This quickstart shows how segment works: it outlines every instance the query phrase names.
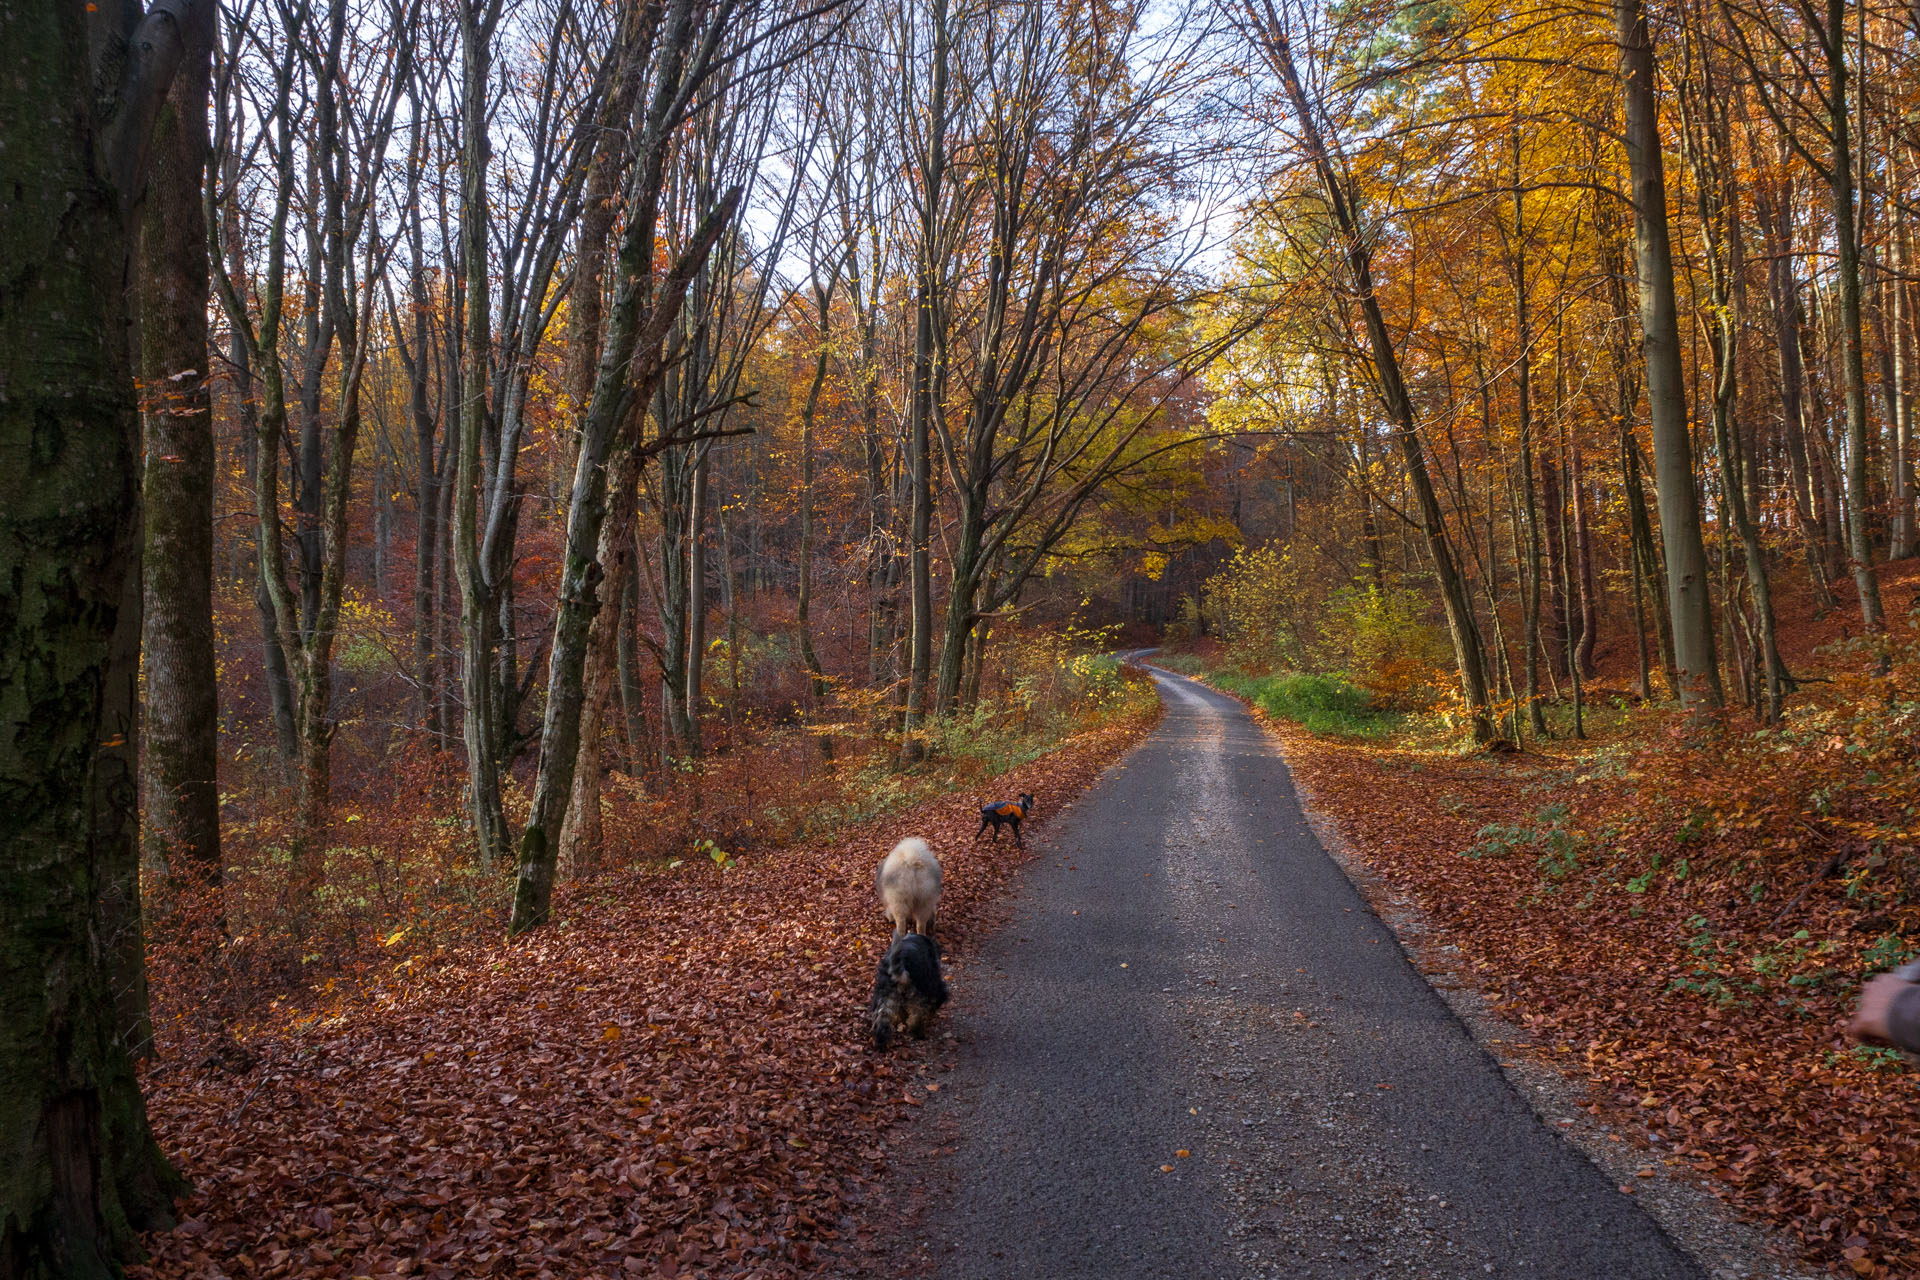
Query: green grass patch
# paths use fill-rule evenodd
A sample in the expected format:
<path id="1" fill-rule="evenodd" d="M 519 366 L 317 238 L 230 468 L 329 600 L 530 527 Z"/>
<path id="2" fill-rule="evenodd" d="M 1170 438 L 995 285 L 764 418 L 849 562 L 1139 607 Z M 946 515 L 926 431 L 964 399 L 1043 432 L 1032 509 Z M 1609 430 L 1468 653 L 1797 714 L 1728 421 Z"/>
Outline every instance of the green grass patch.
<path id="1" fill-rule="evenodd" d="M 1250 676 L 1230 671 L 1213 672 L 1208 679 L 1220 688 L 1247 699 L 1271 716 L 1296 723 L 1312 733 L 1377 739 L 1389 736 L 1402 729 L 1405 719 L 1402 714 L 1375 709 L 1370 693 L 1336 676 L 1308 674 Z"/>

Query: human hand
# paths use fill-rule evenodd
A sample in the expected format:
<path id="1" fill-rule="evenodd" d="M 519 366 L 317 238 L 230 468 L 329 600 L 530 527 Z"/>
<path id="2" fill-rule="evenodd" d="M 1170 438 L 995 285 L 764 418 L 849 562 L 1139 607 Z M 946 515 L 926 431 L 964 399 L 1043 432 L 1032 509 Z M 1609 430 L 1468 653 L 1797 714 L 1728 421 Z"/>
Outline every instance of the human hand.
<path id="1" fill-rule="evenodd" d="M 1889 1041 L 1889 1018 L 1895 998 L 1911 984 L 1901 977 L 1891 973 L 1882 973 L 1869 980 L 1862 988 L 1859 1004 L 1848 1026 L 1848 1034 L 1856 1040 L 1885 1043 Z"/>

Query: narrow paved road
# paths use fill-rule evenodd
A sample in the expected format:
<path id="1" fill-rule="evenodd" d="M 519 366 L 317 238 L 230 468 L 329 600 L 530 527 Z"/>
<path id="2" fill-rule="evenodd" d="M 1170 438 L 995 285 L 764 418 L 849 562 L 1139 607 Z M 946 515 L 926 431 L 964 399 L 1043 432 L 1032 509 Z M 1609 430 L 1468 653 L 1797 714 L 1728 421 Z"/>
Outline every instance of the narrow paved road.
<path id="1" fill-rule="evenodd" d="M 1013 921 L 965 960 L 948 1026 L 958 1036 L 957 1059 L 918 1124 L 937 1151 L 900 1176 L 918 1183 L 923 1212 L 907 1249 L 950 1280 L 1180 1277 L 1537 1276 L 1653 1280 L 1702 1274 L 1627 1196 L 1538 1119 L 1416 971 L 1306 825 L 1278 750 L 1237 703 L 1178 676 L 1156 673 L 1168 714 L 1155 734 L 1066 813 L 1050 812 Z"/>

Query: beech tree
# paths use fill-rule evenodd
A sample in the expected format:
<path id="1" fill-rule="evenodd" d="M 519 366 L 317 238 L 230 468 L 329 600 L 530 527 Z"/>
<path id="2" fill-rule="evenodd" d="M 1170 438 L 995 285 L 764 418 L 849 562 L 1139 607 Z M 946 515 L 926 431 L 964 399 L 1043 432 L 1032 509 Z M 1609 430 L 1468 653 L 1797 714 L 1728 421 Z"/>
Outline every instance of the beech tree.
<path id="1" fill-rule="evenodd" d="M 363 416 L 362 397 L 390 237 L 375 214 L 380 175 L 408 74 L 412 20 L 397 0 L 388 13 L 399 39 L 365 44 L 345 5 L 330 9 L 323 25 L 303 5 L 282 13 L 277 48 L 259 60 L 259 72 L 270 104 L 256 123 L 272 169 L 262 180 L 272 202 L 266 221 L 264 277 L 256 292 L 230 271 L 225 255 L 211 255 L 218 295 L 251 372 L 260 378 L 253 459 L 257 562 L 274 655 L 285 664 L 291 688 L 296 801 L 293 882 L 301 897 L 318 882 L 331 792 L 334 654 L 346 581 L 349 505 Z M 289 229 L 301 234 L 307 252 L 296 268 L 298 334 L 290 333 L 287 291 Z M 293 557 L 283 525 L 281 450 L 295 451 Z M 296 204 L 306 212 L 301 225 L 292 222 Z M 311 106 L 311 119 L 301 118 L 297 103 Z"/>
<path id="2" fill-rule="evenodd" d="M 160 864 L 202 890 L 219 886 L 221 871 L 217 769 L 219 724 L 213 625 L 213 501 L 215 460 L 210 365 L 208 239 L 202 194 L 209 149 L 208 112 L 217 12 L 210 2 L 194 4 L 183 13 L 180 63 L 155 121 L 138 243 L 137 319 L 144 450 L 143 647 L 145 673 L 141 752 L 145 837 Z"/>
<path id="3" fill-rule="evenodd" d="M 1458 566 L 1402 372 L 1399 356 L 1376 291 L 1369 231 L 1363 227 L 1335 150 L 1324 134 L 1322 112 L 1309 95 L 1293 54 L 1292 35 L 1271 3 L 1247 4 L 1239 15 L 1242 26 L 1281 85 L 1338 238 L 1337 243 L 1353 298 L 1363 318 L 1376 392 L 1394 428 L 1394 435 L 1417 504 L 1418 518 L 1443 604 L 1463 695 L 1476 742 L 1490 740 L 1494 735 L 1482 641 L 1466 583 Z"/>
<path id="4" fill-rule="evenodd" d="M 471 811 L 484 867 L 507 855 L 511 839 L 501 799 L 502 775 L 534 736 L 519 726 L 520 712 L 540 672 L 537 657 L 521 674 L 514 570 L 525 492 L 519 469 L 529 428 L 529 396 L 539 351 L 556 313 L 564 254 L 582 211 L 583 192 L 612 79 L 647 60 L 632 44 L 650 40 L 663 12 L 658 4 L 629 7 L 616 25 L 608 11 L 585 15 L 569 0 L 508 12 L 501 0 L 471 0 L 458 9 L 457 163 L 459 180 L 457 244 L 449 264 L 458 295 L 449 342 L 458 383 L 449 547 L 461 602 L 461 683 Z M 528 77 L 497 66 L 497 44 L 508 27 L 551 52 Z"/>
<path id="5" fill-rule="evenodd" d="M 1664 171 L 1658 122 L 1653 48 L 1641 0 L 1615 0 L 1633 224 L 1633 240 L 1648 401 L 1652 420 L 1655 476 L 1663 544 L 1667 595 L 1681 698 L 1687 704 L 1718 708 L 1724 700 L 1714 644 L 1707 560 L 1702 535 L 1682 370 Z"/>
<path id="6" fill-rule="evenodd" d="M 136 1231 L 166 1224 L 178 1182 L 153 1141 L 132 1064 L 146 1037 L 135 796 L 136 706 L 140 631 L 140 425 L 126 295 L 155 119 L 166 109 L 176 73 L 207 24 L 191 0 L 162 0 L 146 12 L 131 6 L 100 12 L 77 3 L 0 5 L 0 190 L 0 276 L 10 283 L 0 297 L 0 579 L 8 583 L 8 607 L 0 610 L 0 978 L 0 1267 L 9 1277 L 115 1277 Z M 152 270 L 191 270 L 148 258 Z M 170 105 L 192 115 L 185 93 Z"/>
<path id="7" fill-rule="evenodd" d="M 597 556 L 607 514 L 609 467 L 615 448 L 640 449 L 645 459 L 708 434 L 698 421 L 659 424 L 658 433 L 646 442 L 620 438 L 636 407 L 648 403 L 665 371 L 666 344 L 694 281 L 739 209 L 742 193 L 738 185 L 712 193 L 711 201 L 663 271 L 658 260 L 664 199 L 677 136 L 723 67 L 737 77 L 766 75 L 794 53 L 787 41 L 810 39 L 810 22 L 832 6 L 796 13 L 768 14 L 752 0 L 672 0 L 643 7 L 632 38 L 644 43 L 634 64 L 646 68 L 645 90 L 635 97 L 640 117 L 629 133 L 629 178 L 624 194 L 626 221 L 612 269 L 612 297 L 592 391 L 584 413 L 567 517 L 564 558 L 548 671 L 548 694 L 531 810 L 522 834 L 510 931 L 517 934 L 545 922 L 550 910 L 561 826 L 577 767 L 588 636 L 606 573 Z"/>

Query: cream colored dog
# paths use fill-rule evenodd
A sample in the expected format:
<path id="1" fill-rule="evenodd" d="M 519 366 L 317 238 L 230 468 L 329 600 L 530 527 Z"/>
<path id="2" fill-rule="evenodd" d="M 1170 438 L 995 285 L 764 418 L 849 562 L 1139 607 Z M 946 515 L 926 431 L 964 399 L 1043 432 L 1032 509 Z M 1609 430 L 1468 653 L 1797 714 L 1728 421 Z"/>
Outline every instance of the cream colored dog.
<path id="1" fill-rule="evenodd" d="M 916 837 L 908 837 L 897 844 L 882 862 L 877 872 L 876 887 L 885 914 L 893 922 L 893 936 L 896 940 L 908 932 L 931 936 L 941 894 L 942 878 L 940 863 L 924 840 Z"/>

